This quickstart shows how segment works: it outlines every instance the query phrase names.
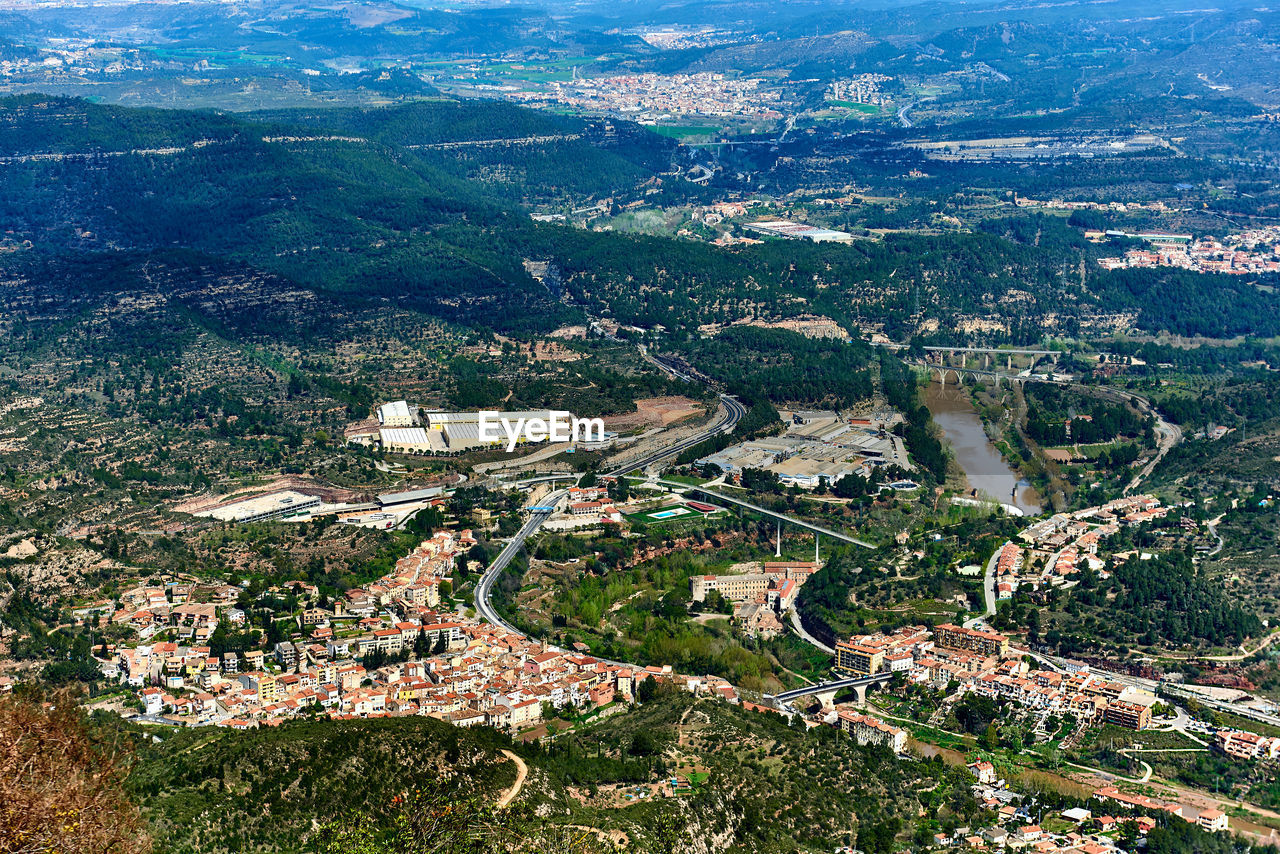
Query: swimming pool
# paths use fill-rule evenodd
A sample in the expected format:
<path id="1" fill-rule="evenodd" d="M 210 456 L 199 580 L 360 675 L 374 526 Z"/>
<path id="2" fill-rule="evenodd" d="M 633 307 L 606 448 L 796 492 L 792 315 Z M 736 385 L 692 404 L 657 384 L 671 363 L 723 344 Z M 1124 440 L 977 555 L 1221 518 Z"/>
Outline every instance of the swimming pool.
<path id="1" fill-rule="evenodd" d="M 662 520 L 680 516 L 687 515 L 692 511 L 685 507 L 676 507 L 647 514 L 651 519 Z"/>

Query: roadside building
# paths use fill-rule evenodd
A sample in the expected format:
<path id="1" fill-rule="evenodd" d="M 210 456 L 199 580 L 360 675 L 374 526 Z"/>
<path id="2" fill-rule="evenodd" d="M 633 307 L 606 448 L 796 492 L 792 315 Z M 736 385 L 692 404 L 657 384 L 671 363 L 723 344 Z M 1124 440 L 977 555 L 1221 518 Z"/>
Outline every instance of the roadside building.
<path id="1" fill-rule="evenodd" d="M 1151 718 L 1151 706 L 1146 704 L 1124 700 L 1113 700 L 1108 704 L 1105 714 L 1105 720 L 1109 723 L 1133 730 L 1140 731 L 1149 727 Z"/>
<path id="2" fill-rule="evenodd" d="M 979 653 L 983 655 L 1007 655 L 1009 647 L 1009 641 L 1007 637 L 998 633 L 966 628 L 950 624 L 943 624 L 935 627 L 933 633 L 935 643 L 940 647 Z"/>
<path id="3" fill-rule="evenodd" d="M 877 673 L 884 669 L 884 661 L 885 655 L 884 650 L 866 646 L 850 641 L 839 641 L 836 645 L 835 669 L 842 673 L 854 675 L 868 675 Z"/>
<path id="4" fill-rule="evenodd" d="M 1280 738 L 1263 736 L 1247 732 L 1223 730 L 1217 733 L 1215 744 L 1220 751 L 1229 756 L 1242 759 L 1273 759 L 1280 755 Z"/>

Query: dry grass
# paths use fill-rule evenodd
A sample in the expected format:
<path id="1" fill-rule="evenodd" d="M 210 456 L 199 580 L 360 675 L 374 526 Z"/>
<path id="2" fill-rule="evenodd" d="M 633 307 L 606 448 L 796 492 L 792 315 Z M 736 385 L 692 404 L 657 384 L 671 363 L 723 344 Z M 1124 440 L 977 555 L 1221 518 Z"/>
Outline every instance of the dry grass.
<path id="1" fill-rule="evenodd" d="M 122 787 L 128 753 L 116 745 L 102 742 L 90 734 L 72 696 L 61 695 L 44 702 L 10 696 L 0 701 L 0 851 L 4 854 L 103 854 L 146 854 L 152 848 L 136 807 L 127 799 Z"/>

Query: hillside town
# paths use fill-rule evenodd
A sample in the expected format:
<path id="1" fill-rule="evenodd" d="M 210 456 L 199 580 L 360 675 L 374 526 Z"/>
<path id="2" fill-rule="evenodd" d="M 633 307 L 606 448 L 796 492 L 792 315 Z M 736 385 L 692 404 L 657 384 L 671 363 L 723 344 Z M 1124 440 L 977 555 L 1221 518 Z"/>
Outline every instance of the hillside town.
<path id="1" fill-rule="evenodd" d="M 911 729 L 872 703 L 833 704 L 834 694 L 807 708 L 741 691 L 722 677 L 678 673 L 671 666 L 636 666 L 597 658 L 580 642 L 563 649 L 464 614 L 450 604 L 453 584 L 477 539 L 466 530 L 436 532 L 397 561 L 392 572 L 330 600 L 307 582 L 290 581 L 251 596 L 242 585 L 175 580 L 125 591 L 113 604 L 77 611 L 77 620 L 98 617 L 133 630 L 137 641 L 106 646 L 99 664 L 105 677 L 131 687 L 137 721 L 246 730 L 303 718 L 356 719 L 422 715 L 463 727 L 488 726 L 528 740 L 545 737 L 574 718 L 615 714 L 637 700 L 646 681 L 666 683 L 698 696 L 841 731 L 858 744 L 882 747 L 903 758 L 913 753 Z M 1071 738 L 1106 725 L 1137 732 L 1176 730 L 1235 763 L 1260 763 L 1280 758 L 1280 739 L 1229 728 L 1199 729 L 1209 741 L 1197 739 L 1186 727 L 1198 724 L 1170 706 L 1157 687 L 1093 668 L 1084 662 L 1045 658 L 986 628 L 941 623 L 854 635 L 836 643 L 831 667 L 836 680 L 884 675 L 895 692 L 915 685 L 945 695 L 942 710 L 973 696 L 1028 710 L 1042 726 L 1051 717 L 1073 721 Z M 1106 786 L 1095 789 L 1089 808 L 1072 808 L 1048 823 L 1034 797 L 1007 785 L 992 761 L 969 761 L 973 795 L 996 817 L 990 826 L 935 834 L 931 848 L 1028 848 L 1049 854 L 1122 852 L 1115 833 L 1122 821 L 1141 837 L 1157 825 L 1153 816 L 1175 816 L 1213 833 L 1230 828 L 1223 811 Z M 1002 598 L 1015 590 L 1074 583 L 1071 576 L 1085 565 L 1100 569 L 1097 544 L 1124 526 L 1165 518 L 1171 508 L 1142 494 L 1036 522 L 997 549 L 990 562 Z M 815 562 L 777 560 L 735 566 L 731 574 L 694 576 L 689 598 L 703 606 L 732 605 L 733 623 L 749 637 L 777 637 L 801 587 L 822 566 Z M 269 602 L 294 625 L 284 636 L 244 645 L 234 638 L 247 627 L 246 612 Z M 612 510 L 605 485 L 570 489 L 565 518 L 597 517 Z M 671 796 L 687 791 L 672 783 Z"/>
<path id="2" fill-rule="evenodd" d="M 1018 589 L 1036 591 L 1052 586 L 1070 586 L 1083 567 L 1088 568 L 1106 578 L 1105 562 L 1099 555 L 1100 542 L 1120 531 L 1121 526 L 1131 526 L 1164 518 L 1172 510 L 1148 494 L 1117 499 L 1100 506 L 1069 513 L 1057 514 L 1029 526 L 1017 535 L 1022 545 L 1008 541 L 993 555 L 998 599 L 1010 599 Z"/>
<path id="3" fill-rule="evenodd" d="M 970 692 L 983 696 L 1006 699 L 1045 713 L 1071 713 L 1083 722 L 1103 721 L 1132 730 L 1145 730 L 1151 725 L 1152 708 L 1158 700 L 1154 694 L 1091 672 L 1087 666 L 1081 664 L 1070 670 L 1033 667 L 1026 660 L 1026 651 L 1012 649 L 1006 635 L 944 623 L 930 629 L 925 626 L 906 627 L 892 633 L 855 636 L 836 644 L 836 671 L 849 675 L 870 675 L 883 672 L 902 673 L 908 681 L 937 688 L 953 688 L 952 701 Z"/>
<path id="4" fill-rule="evenodd" d="M 395 571 L 327 603 L 312 585 L 297 581 L 265 591 L 270 597 L 294 596 L 296 630 L 266 650 L 250 648 L 214 654 L 211 642 L 216 632 L 244 628 L 243 591 L 234 585 L 203 587 L 177 583 L 129 591 L 122 597 L 124 608 L 108 615 L 109 621 L 133 627 L 142 643 L 119 646 L 101 665 L 104 675 L 135 687 L 142 715 L 189 725 L 215 725 L 241 729 L 269 725 L 300 716 L 361 717 L 388 715 L 426 715 L 461 726 L 488 725 L 518 733 L 537 726 L 546 709 L 594 709 L 634 698 L 638 685 L 646 679 L 672 680 L 691 691 L 737 701 L 737 691 L 722 678 L 677 676 L 670 667 L 632 668 L 604 662 L 578 651 L 558 650 L 496 626 L 442 609 L 441 588 L 450 589 L 457 563 L 476 542 L 467 531 L 437 533 L 397 562 Z"/>
<path id="5" fill-rule="evenodd" d="M 881 85 L 893 80 L 892 76 L 875 73 L 864 73 L 845 79 L 832 81 L 826 93 L 827 100 L 835 102 L 849 102 L 857 104 L 879 106 L 889 103 L 890 99 L 881 89 Z"/>
<path id="6" fill-rule="evenodd" d="M 911 683 L 951 691 L 946 703 L 955 703 L 968 694 L 1010 702 L 1034 710 L 1041 720 L 1050 715 L 1074 715 L 1077 732 L 1104 724 L 1140 732 L 1155 729 L 1187 733 L 1180 715 L 1169 711 L 1152 691 L 1076 662 L 1029 664 L 1029 651 L 1010 646 L 1008 637 L 995 633 L 945 624 L 932 627 L 910 626 L 888 633 L 854 636 L 836 645 L 836 672 L 849 676 L 891 673 Z M 1005 786 L 992 762 L 980 759 L 970 763 L 975 795 L 996 814 L 998 824 L 972 836 L 966 829 L 934 837 L 935 847 L 966 846 L 979 848 L 1006 845 L 1046 852 L 1116 851 L 1115 840 L 1108 836 L 1122 820 L 1099 811 L 1135 811 L 1179 817 L 1212 832 L 1228 830 L 1228 816 L 1220 810 L 1184 802 L 1158 799 L 1108 786 L 1096 788 L 1092 800 L 1097 801 L 1099 812 L 1078 808 L 1062 815 L 1076 827 L 1056 834 L 1044 831 L 1024 803 L 1026 797 Z M 825 721 L 850 733 L 859 743 L 884 745 L 902 754 L 910 737 L 904 729 L 856 709 L 841 707 L 821 713 Z M 1280 739 L 1228 728 L 1214 732 L 1211 747 L 1219 754 L 1238 762 L 1263 762 L 1280 755 Z M 1142 832 L 1155 826 L 1154 820 L 1137 815 L 1124 820 L 1137 821 Z"/>
<path id="7" fill-rule="evenodd" d="M 1128 249 L 1121 258 L 1101 258 L 1098 263 L 1105 269 L 1172 267 L 1203 273 L 1223 273 L 1239 275 L 1280 272 L 1280 226 L 1264 226 L 1228 235 L 1220 240 L 1212 237 L 1196 239 L 1189 235 L 1155 233 L 1130 235 L 1124 232 L 1086 233 L 1099 239 L 1104 236 L 1141 239 L 1147 242 L 1148 247 Z"/>

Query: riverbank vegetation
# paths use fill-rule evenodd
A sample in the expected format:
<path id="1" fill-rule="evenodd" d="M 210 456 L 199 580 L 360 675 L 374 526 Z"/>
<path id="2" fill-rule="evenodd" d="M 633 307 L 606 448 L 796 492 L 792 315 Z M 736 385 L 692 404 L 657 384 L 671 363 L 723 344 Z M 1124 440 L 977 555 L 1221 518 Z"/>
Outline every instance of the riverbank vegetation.
<path id="1" fill-rule="evenodd" d="M 1126 401 L 1112 398 L 1105 389 L 1040 383 L 993 386 L 979 382 L 969 389 L 975 408 L 1004 459 L 1045 496 L 1055 511 L 1102 503 L 1118 495 L 1133 477 L 1133 466 L 1143 455 L 1155 452 L 1154 421 Z"/>

